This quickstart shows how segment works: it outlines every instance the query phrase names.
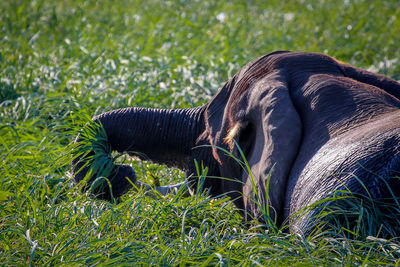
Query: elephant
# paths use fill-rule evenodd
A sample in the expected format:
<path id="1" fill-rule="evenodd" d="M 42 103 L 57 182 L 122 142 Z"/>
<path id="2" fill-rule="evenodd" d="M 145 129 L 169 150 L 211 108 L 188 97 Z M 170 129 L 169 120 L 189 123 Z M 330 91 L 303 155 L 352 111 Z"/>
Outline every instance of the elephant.
<path id="1" fill-rule="evenodd" d="M 123 152 L 158 163 L 179 168 L 185 171 L 188 177 L 186 183 L 192 188 L 198 186 L 199 180 L 196 174 L 196 162 L 208 168 L 207 176 L 202 185 L 213 196 L 228 195 L 242 213 L 244 221 L 257 220 L 265 223 L 265 210 L 268 209 L 270 217 L 278 226 L 289 219 L 290 232 L 304 234 L 313 227 L 313 212 L 300 216 L 294 216 L 307 206 L 330 197 L 334 193 L 343 189 L 362 194 L 366 192 L 374 199 L 383 199 L 400 196 L 400 184 L 398 176 L 400 169 L 400 83 L 388 77 L 357 68 L 320 53 L 277 51 L 258 58 L 247 64 L 225 83 L 208 104 L 197 107 L 184 109 L 159 109 L 132 107 L 113 110 L 94 117 L 92 121 L 100 123 L 106 132 L 108 143 L 113 151 Z M 135 172 L 129 165 L 115 165 L 110 180 L 113 197 L 119 197 L 130 189 L 137 180 Z M 86 176 L 91 164 L 88 156 L 77 156 L 72 163 L 75 181 L 79 182 Z M 156 188 L 165 194 L 180 186 L 180 184 Z M 99 198 L 110 199 L 110 189 L 97 192 Z M 238 162 L 238 158 L 247 160 L 248 169 Z M 78 135 L 76 142 L 81 141 Z"/>

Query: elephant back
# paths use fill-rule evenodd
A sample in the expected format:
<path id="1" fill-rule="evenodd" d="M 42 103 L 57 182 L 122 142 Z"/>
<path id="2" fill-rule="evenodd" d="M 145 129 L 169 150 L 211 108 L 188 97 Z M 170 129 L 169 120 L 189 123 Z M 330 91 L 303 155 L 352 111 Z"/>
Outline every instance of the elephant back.
<path id="1" fill-rule="evenodd" d="M 297 216 L 314 204 L 322 201 L 322 206 L 335 205 L 334 199 L 342 194 L 351 193 L 359 196 L 376 200 L 383 200 L 400 196 L 400 181 L 398 177 L 400 170 L 400 111 L 385 115 L 365 124 L 338 135 L 325 143 L 311 158 L 305 165 L 300 161 L 296 161 L 289 178 L 289 188 L 286 196 L 287 202 L 286 210 L 287 216 L 291 216 L 291 231 L 303 233 L 310 230 L 319 221 L 314 218 L 322 212 L 318 208 L 305 212 L 301 216 Z"/>

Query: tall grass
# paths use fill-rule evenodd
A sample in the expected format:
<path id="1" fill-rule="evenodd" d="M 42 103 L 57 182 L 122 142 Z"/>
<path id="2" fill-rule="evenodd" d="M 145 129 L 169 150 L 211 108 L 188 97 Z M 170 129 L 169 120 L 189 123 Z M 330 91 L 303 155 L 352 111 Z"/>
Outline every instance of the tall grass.
<path id="1" fill-rule="evenodd" d="M 229 200 L 223 197 L 214 199 L 199 191 L 194 198 L 181 194 L 153 198 L 142 192 L 129 191 L 118 203 L 103 202 L 81 193 L 71 180 L 71 144 L 79 131 L 94 115 L 119 107 L 136 106 L 163 108 L 184 108 L 206 103 L 226 80 L 251 59 L 274 50 L 295 50 L 325 52 L 343 61 L 400 79 L 399 48 L 400 11 L 396 1 L 276 1 L 157 1 L 153 0 L 91 1 L 76 0 L 70 1 L 13 0 L 0 2 L 0 154 L 0 263 L 6 265 L 101 265 L 127 263 L 163 265 L 366 265 L 397 265 L 399 257 L 399 242 L 395 239 L 383 239 L 379 232 L 374 236 L 340 234 L 345 230 L 338 229 L 336 235 L 318 234 L 305 238 L 263 228 L 255 224 L 244 227 L 239 214 Z M 185 178 L 181 171 L 127 158 L 120 158 L 134 167 L 140 180 L 151 183 L 155 176 L 163 184 L 181 181 Z M 347 229 L 358 234 L 357 229 Z"/>

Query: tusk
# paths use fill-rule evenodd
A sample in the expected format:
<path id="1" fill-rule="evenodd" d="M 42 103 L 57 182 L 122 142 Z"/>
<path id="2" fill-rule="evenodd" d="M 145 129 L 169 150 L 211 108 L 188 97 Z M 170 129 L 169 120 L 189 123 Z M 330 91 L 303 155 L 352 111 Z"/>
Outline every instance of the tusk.
<path id="1" fill-rule="evenodd" d="M 187 186 L 187 181 L 173 185 L 163 186 L 156 186 L 155 188 L 145 183 L 143 183 L 137 180 L 134 185 L 138 188 L 143 188 L 143 190 L 147 193 L 149 193 L 155 189 L 158 193 L 164 196 L 168 194 L 172 193 L 176 194 L 181 187 L 183 186 Z M 187 187 L 188 189 L 190 188 L 188 187 Z"/>
<path id="2" fill-rule="evenodd" d="M 148 184 L 140 182 L 141 181 L 136 180 L 135 183 L 135 187 L 139 189 L 143 188 L 144 191 L 148 191 L 152 189 Z"/>
<path id="3" fill-rule="evenodd" d="M 182 182 L 174 185 L 162 186 L 157 186 L 156 189 L 160 194 L 165 195 L 172 193 L 172 192 L 176 194 L 181 187 L 186 185 L 187 184 L 186 182 Z"/>

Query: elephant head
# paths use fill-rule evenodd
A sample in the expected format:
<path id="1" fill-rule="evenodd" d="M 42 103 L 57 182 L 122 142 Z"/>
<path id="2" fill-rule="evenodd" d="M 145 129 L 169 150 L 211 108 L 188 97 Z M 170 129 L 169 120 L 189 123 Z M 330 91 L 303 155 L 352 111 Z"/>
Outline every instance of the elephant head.
<path id="1" fill-rule="evenodd" d="M 246 220 L 255 219 L 265 222 L 265 209 L 278 224 L 291 217 L 290 228 L 292 232 L 305 233 L 312 227 L 312 212 L 299 218 L 293 216 L 306 206 L 328 197 L 336 191 L 346 189 L 361 193 L 366 190 L 376 198 L 385 198 L 389 194 L 399 196 L 399 180 L 394 178 L 400 170 L 400 84 L 394 80 L 344 64 L 323 54 L 278 51 L 259 58 L 249 63 L 225 84 L 208 104 L 197 108 L 177 110 L 162 110 L 139 108 L 129 108 L 110 111 L 92 119 L 102 123 L 112 150 L 138 155 L 144 159 L 177 167 L 187 171 L 189 185 L 196 186 L 197 178 L 192 175 L 196 170 L 194 161 L 200 162 L 209 169 L 204 185 L 214 197 L 225 193 L 230 196 Z M 116 166 L 110 177 L 113 193 L 117 198 L 131 186 L 126 177 L 136 182 L 134 171 L 128 166 Z M 83 180 L 90 166 L 84 166 L 87 156 L 74 158 L 73 165 L 76 181 Z M 105 192 L 98 192 L 101 197 L 109 200 L 110 194 Z M 237 158 L 247 160 L 247 165 L 239 164 Z M 168 192 L 171 187 L 161 187 L 161 191 Z"/>

